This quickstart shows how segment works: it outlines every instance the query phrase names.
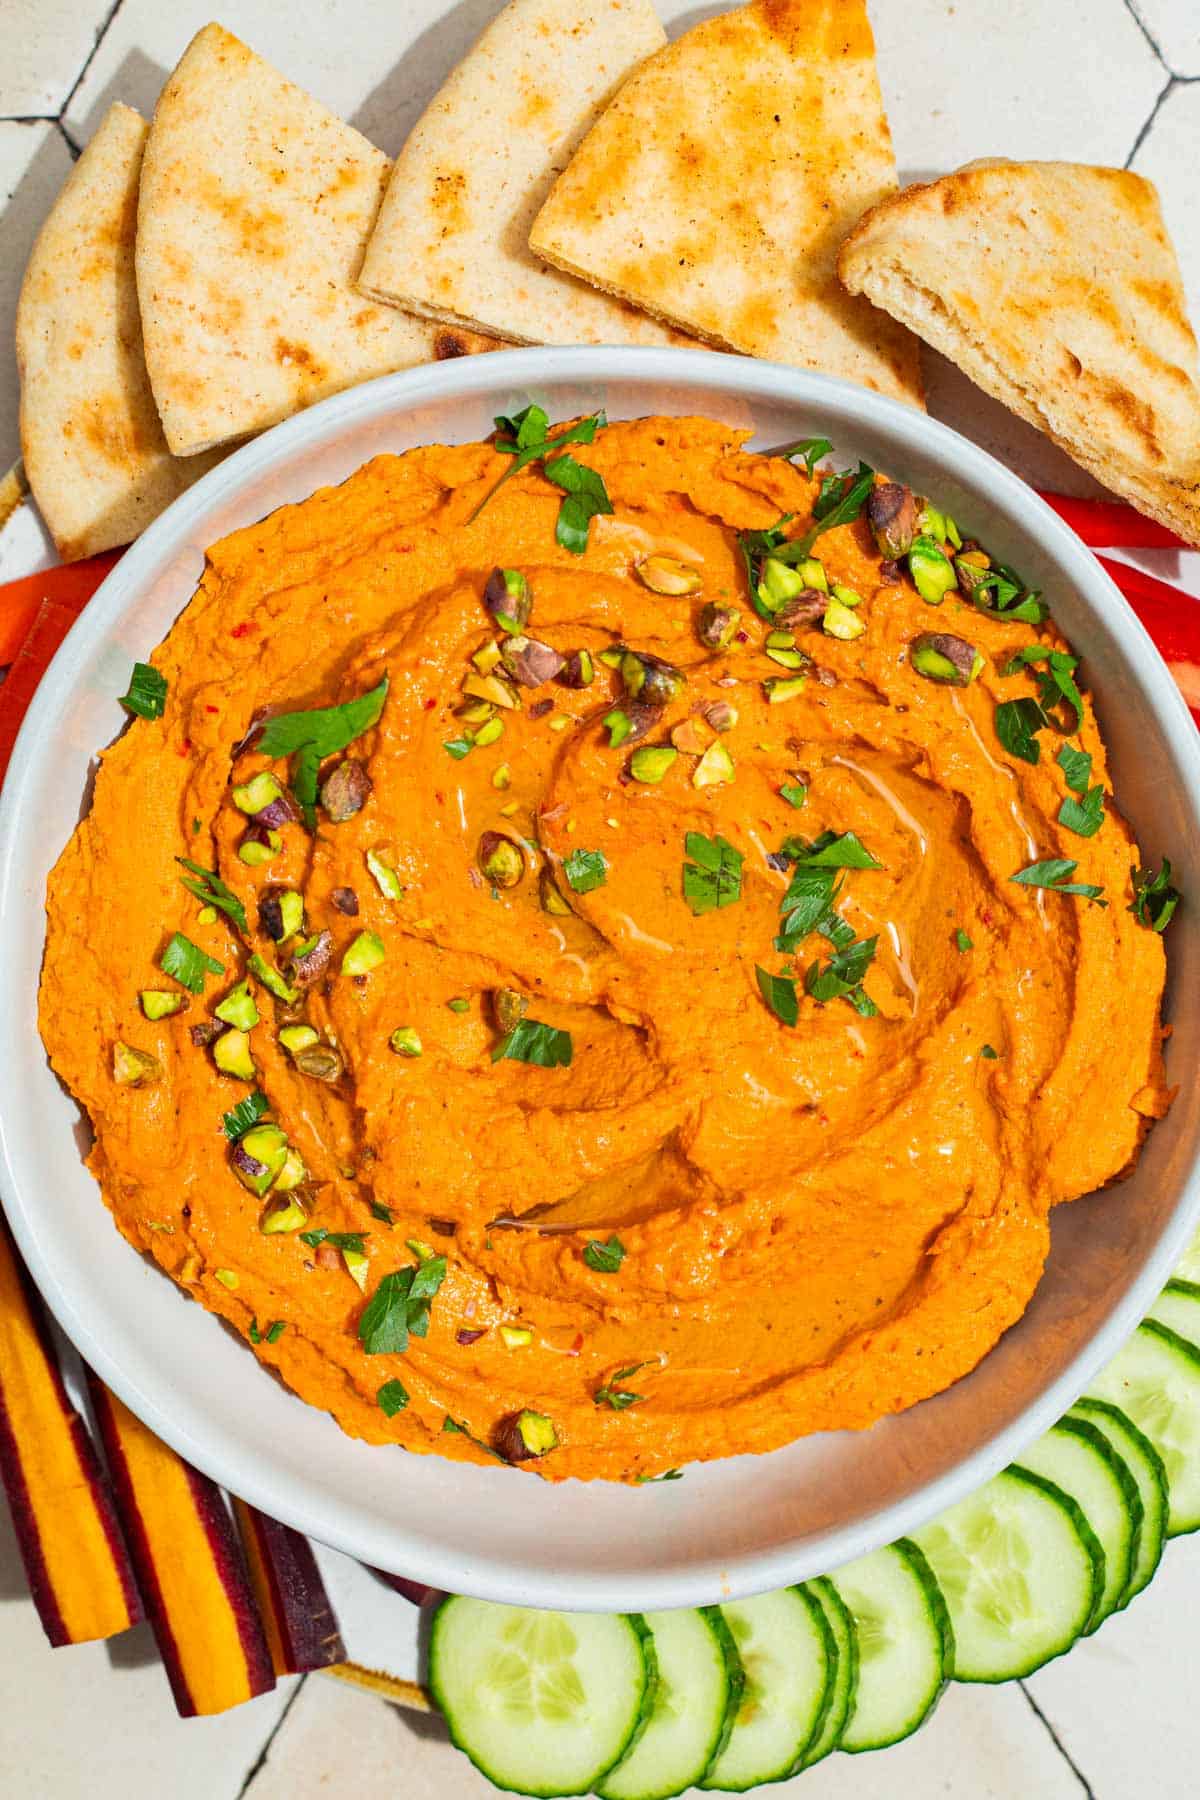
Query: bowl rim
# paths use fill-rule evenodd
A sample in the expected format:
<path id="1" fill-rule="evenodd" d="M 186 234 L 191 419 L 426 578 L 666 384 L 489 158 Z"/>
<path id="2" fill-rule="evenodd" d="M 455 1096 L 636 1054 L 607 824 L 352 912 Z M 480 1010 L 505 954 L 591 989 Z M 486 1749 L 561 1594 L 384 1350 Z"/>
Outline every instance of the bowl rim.
<path id="1" fill-rule="evenodd" d="M 1023 479 L 953 428 L 896 401 L 842 380 L 784 365 L 710 351 L 590 346 L 507 350 L 390 374 L 330 396 L 238 448 L 173 502 L 123 555 L 78 618 L 43 677 L 22 723 L 0 796 L 0 926 L 20 921 L 23 903 L 15 876 L 17 829 L 30 781 L 53 746 L 52 726 L 88 659 L 136 599 L 165 554 L 186 544 L 192 520 L 273 468 L 344 431 L 433 403 L 559 381 L 656 383 L 794 405 L 818 413 L 831 405 L 851 428 L 893 427 L 920 437 L 922 450 L 953 467 L 964 485 L 996 494 L 1026 532 L 1050 544 L 1091 613 L 1117 609 L 1126 653 L 1175 757 L 1192 817 L 1200 832 L 1200 732 L 1149 635 L 1091 551 Z M 593 1610 L 670 1608 L 759 1592 L 839 1565 L 909 1532 L 982 1485 L 1061 1414 L 1130 1334 L 1169 1275 L 1200 1214 L 1200 1141 L 1192 1149 L 1179 1200 L 1138 1275 L 1064 1370 L 1004 1427 L 936 1477 L 856 1520 L 731 1559 L 701 1558 L 681 1569 L 617 1576 L 594 1570 L 570 1575 L 568 1589 L 554 1571 L 474 1557 L 467 1584 L 454 1550 L 408 1549 L 402 1519 L 385 1534 L 371 1529 L 353 1505 L 308 1483 L 300 1492 L 201 1408 L 172 1404 L 166 1380 L 161 1394 L 147 1392 L 59 1288 L 53 1258 L 25 1196 L 37 1189 L 36 1167 L 17 1166 L 7 1124 L 7 1095 L 0 1092 L 0 1190 L 13 1236 L 48 1306 L 72 1344 L 113 1391 L 165 1442 L 224 1487 L 285 1523 L 366 1563 L 403 1571 L 435 1586 L 508 1603 Z M 29 1051 L 11 959 L 0 957 L 0 1067 Z M 820 1570 L 799 1545 L 821 1547 Z"/>

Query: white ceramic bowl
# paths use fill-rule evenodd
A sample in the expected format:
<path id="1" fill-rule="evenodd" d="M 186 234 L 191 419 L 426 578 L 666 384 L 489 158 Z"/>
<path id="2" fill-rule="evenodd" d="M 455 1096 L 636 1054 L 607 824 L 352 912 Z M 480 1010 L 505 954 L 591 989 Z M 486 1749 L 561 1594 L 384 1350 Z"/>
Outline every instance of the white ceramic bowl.
<path id="1" fill-rule="evenodd" d="M 1200 736 L 1148 635 L 1089 553 L 1019 479 L 954 432 L 914 411 L 845 383 L 747 359 L 698 352 L 600 349 L 502 352 L 388 377 L 328 400 L 244 447 L 179 499 L 122 559 L 88 607 L 44 678 L 20 736 L 0 805 L 0 1146 L 4 1201 L 21 1248 L 62 1327 L 87 1359 L 142 1419 L 195 1465 L 271 1514 L 365 1561 L 448 1589 L 511 1602 L 593 1609 L 661 1608 L 758 1591 L 829 1569 L 914 1527 L 988 1478 L 1058 1415 L 1129 1333 L 1170 1271 L 1200 1207 L 1200 1087 L 1191 1076 L 1200 1058 L 1200 903 L 1183 907 L 1171 929 L 1171 1070 L 1184 1087 L 1127 1184 L 1057 1211 L 1050 1262 L 1029 1312 L 974 1373 L 947 1392 L 867 1431 L 813 1437 L 771 1454 L 691 1467 L 683 1481 L 637 1488 L 539 1479 L 364 1445 L 288 1393 L 220 1326 L 120 1239 L 80 1158 L 85 1138 L 77 1109 L 49 1071 L 36 1029 L 35 996 L 43 942 L 45 877 L 87 801 L 91 758 L 125 723 L 118 701 L 131 666 L 160 640 L 197 585 L 206 546 L 230 530 L 349 474 L 373 454 L 441 440 L 474 440 L 533 397 L 557 420 L 605 406 L 611 417 L 700 412 L 754 427 L 763 446 L 817 434 L 934 496 L 1047 594 L 1058 622 L 1083 655 L 1112 757 L 1119 797 L 1147 857 L 1171 856 L 1186 890 L 1200 896 Z"/>

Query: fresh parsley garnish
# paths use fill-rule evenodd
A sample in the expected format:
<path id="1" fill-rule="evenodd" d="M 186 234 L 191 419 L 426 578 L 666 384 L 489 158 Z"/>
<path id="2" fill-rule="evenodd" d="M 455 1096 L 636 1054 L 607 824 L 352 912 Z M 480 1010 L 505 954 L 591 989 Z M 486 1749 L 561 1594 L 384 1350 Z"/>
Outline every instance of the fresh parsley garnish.
<path id="1" fill-rule="evenodd" d="M 1181 892 L 1171 884 L 1171 862 L 1164 857 L 1161 869 L 1156 872 L 1148 868 L 1139 868 L 1133 872 L 1132 880 L 1134 899 L 1129 909 L 1141 925 L 1158 933 L 1162 932 L 1170 921 L 1182 898 Z"/>
<path id="2" fill-rule="evenodd" d="M 331 1232 L 321 1226 L 298 1234 L 301 1241 L 315 1249 L 326 1243 L 336 1249 L 346 1250 L 359 1255 L 365 1255 L 364 1234 Z"/>
<path id="3" fill-rule="evenodd" d="M 390 1226 L 394 1223 L 393 1213 L 390 1208 L 377 1201 L 373 1200 L 369 1203 L 369 1210 L 374 1218 Z"/>
<path id="4" fill-rule="evenodd" d="M 265 1116 L 269 1109 L 267 1097 L 260 1091 L 256 1090 L 223 1116 L 224 1135 L 232 1142 L 236 1142 L 261 1119 Z"/>
<path id="5" fill-rule="evenodd" d="M 445 1256 L 437 1256 L 384 1275 L 359 1319 L 358 1336 L 366 1354 L 405 1354 L 410 1335 L 423 1338 L 427 1335 L 431 1303 L 445 1277 L 447 1264 Z"/>
<path id="6" fill-rule="evenodd" d="M 512 464 L 477 504 L 467 523 L 473 523 L 501 486 L 533 462 L 542 461 L 544 476 L 565 492 L 556 529 L 556 541 L 577 555 L 586 549 L 590 519 L 598 513 L 612 513 L 612 508 L 601 476 L 562 453 L 570 444 L 590 444 L 607 422 L 603 409 L 552 437 L 548 435 L 549 414 L 533 403 L 514 416 L 496 416 L 495 450 L 513 457 Z"/>
<path id="7" fill-rule="evenodd" d="M 813 523 L 803 537 L 788 539 L 784 529 L 795 515 L 785 514 L 772 527 L 739 533 L 737 540 L 744 564 L 751 604 L 760 617 L 770 619 L 773 615 L 758 594 L 763 562 L 769 557 L 793 565 L 807 560 L 818 538 L 835 527 L 851 522 L 860 515 L 874 484 L 874 470 L 860 461 L 857 471 L 828 475 L 822 482 L 813 510 Z"/>
<path id="8" fill-rule="evenodd" d="M 1047 723 L 1058 723 L 1068 732 L 1077 732 L 1083 723 L 1083 700 L 1074 678 L 1074 671 L 1079 667 L 1079 658 L 1070 653 L 1034 644 L 1015 653 L 1001 672 L 1010 677 L 1025 668 L 1033 670 L 1038 685 L 1041 708 Z M 1046 664 L 1044 671 L 1037 668 L 1041 662 Z"/>
<path id="9" fill-rule="evenodd" d="M 200 865 L 186 858 L 176 857 L 176 861 L 191 872 L 192 878 L 180 877 L 183 886 L 205 905 L 211 906 L 227 915 L 241 934 L 247 935 L 247 921 L 243 903 L 214 871 L 206 870 Z"/>
<path id="10" fill-rule="evenodd" d="M 1060 749 L 1055 761 L 1063 770 L 1067 786 L 1075 793 L 1082 795 L 1088 792 L 1092 763 L 1091 754 L 1070 744 L 1064 744 Z"/>
<path id="11" fill-rule="evenodd" d="M 546 1068 L 569 1067 L 572 1061 L 573 1049 L 570 1032 L 530 1019 L 519 1022 L 492 1050 L 491 1059 L 493 1063 L 503 1060 L 514 1060 Z"/>
<path id="12" fill-rule="evenodd" d="M 781 795 L 793 808 L 800 809 L 804 807 L 807 801 L 808 790 L 806 784 L 800 783 L 782 784 L 779 791 Z"/>
<path id="13" fill-rule="evenodd" d="M 589 1240 L 583 1252 L 583 1259 L 588 1266 L 597 1272 L 612 1273 L 618 1271 L 626 1254 L 624 1247 L 617 1236 L 613 1234 L 604 1242 L 595 1239 Z"/>
<path id="14" fill-rule="evenodd" d="M 1040 759 L 1040 746 L 1036 733 L 1046 728 L 1049 722 L 1039 702 L 1028 696 L 998 703 L 995 714 L 995 729 L 1002 746 L 1011 754 L 1031 764 L 1037 764 Z"/>
<path id="15" fill-rule="evenodd" d="M 578 893 L 585 894 L 603 885 L 606 881 L 608 870 L 607 860 L 600 850 L 575 849 L 563 860 L 563 871 L 570 886 Z"/>
<path id="16" fill-rule="evenodd" d="M 811 479 L 817 463 L 826 455 L 833 451 L 831 441 L 821 438 L 808 438 L 771 453 L 776 456 L 790 461 L 798 458 L 803 460 L 807 476 Z"/>
<path id="17" fill-rule="evenodd" d="M 634 1477 L 635 1482 L 639 1484 L 649 1484 L 658 1482 L 675 1481 L 683 1478 L 683 1471 L 678 1468 L 670 1468 L 657 1475 L 651 1475 L 639 1474 Z"/>
<path id="18" fill-rule="evenodd" d="M 685 859 L 682 875 L 683 896 L 694 917 L 734 904 L 741 897 L 743 855 L 720 835 L 710 838 L 700 833 L 688 832 L 685 837 Z"/>
<path id="19" fill-rule="evenodd" d="M 387 1418 L 392 1418 L 408 1405 L 409 1395 L 402 1382 L 394 1377 L 380 1386 L 376 1394 L 377 1403 Z"/>
<path id="20" fill-rule="evenodd" d="M 1089 837 L 1096 834 L 1104 820 L 1104 788 L 1098 785 L 1089 789 L 1081 800 L 1069 795 L 1062 801 L 1057 817 L 1059 824 L 1078 835 Z"/>
<path id="21" fill-rule="evenodd" d="M 251 1343 L 257 1345 L 263 1341 L 257 1323 L 256 1316 L 252 1318 L 248 1331 L 248 1338 Z"/>
<path id="22" fill-rule="evenodd" d="M 825 965 L 815 962 L 808 969 L 805 979 L 806 990 L 812 998 L 823 1003 L 838 998 L 849 998 L 863 1017 L 873 1016 L 877 1009 L 864 993 L 859 994 L 863 979 L 874 957 L 878 940 L 876 935 L 866 939 L 854 941 L 836 950 Z"/>
<path id="23" fill-rule="evenodd" d="M 251 1322 L 248 1332 L 249 1340 L 256 1345 L 262 1342 L 272 1345 L 278 1342 L 286 1328 L 286 1322 L 282 1320 L 273 1321 L 265 1333 L 261 1333 L 255 1316 Z"/>
<path id="24" fill-rule="evenodd" d="M 986 1043 L 982 1045 L 979 1053 L 982 1058 L 989 1060 L 998 1060 L 998 1053 L 994 1047 Z"/>
<path id="25" fill-rule="evenodd" d="M 883 866 L 863 845 L 853 831 L 838 834 L 826 832 L 802 849 L 797 847 L 803 845 L 803 839 L 790 839 L 787 848 L 788 852 L 796 866 L 832 868 L 878 869 Z"/>
<path id="26" fill-rule="evenodd" d="M 974 948 L 973 941 L 964 929 L 958 928 L 955 933 L 955 943 L 959 954 L 965 954 Z"/>
<path id="27" fill-rule="evenodd" d="M 456 760 L 462 760 L 471 752 L 473 745 L 471 739 L 461 737 L 456 739 L 443 742 L 443 748 Z"/>
<path id="28" fill-rule="evenodd" d="M 128 690 L 120 699 L 120 704 L 132 713 L 145 719 L 154 720 L 163 716 L 168 688 L 167 678 L 151 665 L 135 661 Z"/>
<path id="29" fill-rule="evenodd" d="M 443 1434 L 455 1434 L 464 1436 L 477 1447 L 499 1462 L 507 1464 L 509 1460 L 486 1441 L 474 1435 L 465 1424 L 446 1415 L 443 1421 L 442 1430 Z"/>
<path id="30" fill-rule="evenodd" d="M 1103 892 L 1102 886 L 1073 882 L 1071 878 L 1078 866 L 1076 861 L 1065 859 L 1045 859 L 1028 866 L 1008 878 L 1014 883 L 1051 890 L 1060 893 L 1078 895 L 1103 906 L 1108 903 L 1100 898 Z"/>
<path id="31" fill-rule="evenodd" d="M 647 1396 L 618 1387 L 615 1384 L 634 1375 L 642 1369 L 651 1365 L 652 1358 L 614 1371 L 609 1381 L 594 1391 L 593 1400 L 596 1406 L 608 1405 L 614 1410 L 623 1410 L 644 1400 Z"/>
<path id="32" fill-rule="evenodd" d="M 836 873 L 839 869 L 876 869 L 881 866 L 852 831 L 837 835 L 829 830 L 810 842 L 802 838 L 789 839 L 783 851 L 794 863 L 793 875 L 781 902 L 781 931 L 774 946 L 786 954 L 815 929 L 841 949 L 853 941 L 854 932 L 837 914 L 833 906 L 840 889 Z"/>
<path id="33" fill-rule="evenodd" d="M 1049 610 L 1037 591 L 1029 589 L 1020 576 L 1008 566 L 994 562 L 985 573 L 956 557 L 955 568 L 961 590 L 965 590 L 978 610 L 999 615 L 1008 620 L 1038 625 L 1046 619 Z"/>
<path id="34" fill-rule="evenodd" d="M 314 828 L 319 766 L 326 757 L 346 748 L 379 720 L 388 691 L 389 678 L 385 675 L 375 688 L 343 704 L 332 707 L 275 716 L 265 721 L 259 747 L 269 757 L 295 756 L 290 784 L 310 830 Z"/>
<path id="35" fill-rule="evenodd" d="M 159 965 L 163 972 L 195 994 L 203 993 L 205 973 L 224 974 L 224 965 L 208 955 L 183 934 L 177 932 L 172 935 L 159 960 Z"/>
<path id="36" fill-rule="evenodd" d="M 795 981 L 789 977 L 773 974 L 757 965 L 755 971 L 760 993 L 769 1010 L 787 1026 L 794 1026 L 798 1019 L 798 1003 Z"/>

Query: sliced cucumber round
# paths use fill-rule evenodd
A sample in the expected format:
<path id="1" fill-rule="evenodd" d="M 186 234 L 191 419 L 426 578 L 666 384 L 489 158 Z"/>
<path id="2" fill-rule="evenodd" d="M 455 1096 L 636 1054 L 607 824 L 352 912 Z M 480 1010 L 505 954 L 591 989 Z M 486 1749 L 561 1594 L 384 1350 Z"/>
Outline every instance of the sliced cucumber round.
<path id="1" fill-rule="evenodd" d="M 1077 1503 L 1053 1482 L 1014 1465 L 916 1534 L 941 1587 L 953 1623 L 957 1680 L 994 1683 L 1029 1674 L 1069 1648 L 1087 1628 L 1104 1588 L 1104 1553 Z"/>
<path id="2" fill-rule="evenodd" d="M 631 1746 L 652 1709 L 655 1681 L 653 1639 L 639 1616 L 542 1612 L 455 1596 L 442 1601 L 432 1622 L 428 1674 L 434 1698 L 445 1715 L 453 1741 L 497 1787 L 532 1796 L 566 1796 L 587 1793 Z"/>
<path id="3" fill-rule="evenodd" d="M 1200 1347 L 1200 1283 L 1176 1278 L 1168 1283 L 1149 1310 L 1148 1317 L 1165 1325 L 1194 1346 Z"/>
<path id="4" fill-rule="evenodd" d="M 841 1736 L 840 1749 L 854 1753 L 883 1748 L 912 1734 L 931 1713 L 955 1668 L 955 1638 L 937 1578 L 916 1542 L 901 1539 L 834 1572 L 832 1582 L 852 1616 L 858 1648 L 858 1681 L 854 1707 Z"/>
<path id="5" fill-rule="evenodd" d="M 1161 1458 L 1149 1440 L 1123 1411 L 1109 1402 L 1083 1397 L 1066 1416 L 1083 1419 L 1100 1429 L 1120 1456 L 1137 1485 L 1143 1509 L 1142 1526 L 1126 1592 L 1119 1605 L 1124 1606 L 1147 1586 L 1158 1568 L 1166 1538 L 1168 1492 L 1165 1468 Z"/>
<path id="6" fill-rule="evenodd" d="M 1196 1231 L 1176 1266 L 1174 1272 L 1175 1278 L 1200 1284 L 1200 1230 Z"/>
<path id="7" fill-rule="evenodd" d="M 1105 1578 L 1100 1600 L 1086 1630 L 1090 1633 L 1125 1602 L 1142 1533 L 1143 1504 L 1132 1474 L 1103 1432 L 1086 1419 L 1064 1417 L 1021 1455 L 1020 1466 L 1043 1476 L 1070 1495 L 1079 1505 L 1104 1550 Z"/>
<path id="8" fill-rule="evenodd" d="M 629 1751 L 597 1784 L 595 1791 L 604 1800 L 667 1800 L 699 1782 L 726 1744 L 743 1689 L 742 1666 L 734 1640 L 717 1606 L 644 1615 L 653 1639 L 659 1678 L 648 1723 Z"/>
<path id="9" fill-rule="evenodd" d="M 742 1601 L 723 1604 L 720 1609 L 736 1643 L 744 1670 L 745 1684 L 728 1742 L 699 1785 L 705 1788 L 740 1792 L 784 1777 L 798 1767 L 805 1752 L 820 1728 L 835 1680 L 837 1649 L 821 1603 L 803 1587 L 789 1587 Z"/>
<path id="10" fill-rule="evenodd" d="M 822 1607 L 836 1646 L 837 1660 L 834 1682 L 821 1726 L 805 1752 L 800 1767 L 808 1769 L 839 1747 L 847 1722 L 853 1710 L 858 1681 L 858 1647 L 853 1617 L 832 1582 L 825 1576 L 806 1584 L 807 1589 L 817 1598 Z"/>
<path id="11" fill-rule="evenodd" d="M 1169 1501 L 1167 1533 L 1172 1537 L 1200 1529 L 1200 1349 L 1152 1317 L 1142 1323 L 1125 1346 L 1091 1384 L 1088 1395 L 1118 1405 L 1153 1444 L 1166 1468 Z"/>

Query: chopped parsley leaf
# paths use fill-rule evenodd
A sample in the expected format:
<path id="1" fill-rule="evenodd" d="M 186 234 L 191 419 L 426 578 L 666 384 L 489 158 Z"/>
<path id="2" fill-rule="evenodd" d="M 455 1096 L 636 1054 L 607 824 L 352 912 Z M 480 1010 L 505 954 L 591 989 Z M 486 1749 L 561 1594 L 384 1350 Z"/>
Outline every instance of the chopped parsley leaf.
<path id="1" fill-rule="evenodd" d="M 521 1021 L 499 1041 L 490 1055 L 493 1063 L 503 1060 L 515 1060 L 545 1068 L 566 1067 L 571 1065 L 573 1053 L 572 1039 L 569 1032 L 531 1019 Z"/>
<path id="2" fill-rule="evenodd" d="M 583 1252 L 583 1259 L 588 1266 L 597 1272 L 614 1273 L 618 1271 L 626 1254 L 624 1247 L 617 1236 L 613 1234 L 604 1242 L 593 1239 L 588 1242 Z"/>
<path id="3" fill-rule="evenodd" d="M 172 935 L 159 959 L 159 965 L 163 972 L 195 994 L 204 992 L 205 973 L 224 974 L 224 965 L 208 955 L 183 934 L 177 932 Z"/>
<path id="4" fill-rule="evenodd" d="M 224 1135 L 232 1142 L 237 1142 L 255 1124 L 265 1116 L 269 1108 L 267 1097 L 260 1091 L 256 1090 L 223 1116 Z"/>
<path id="5" fill-rule="evenodd" d="M 359 1319 L 358 1336 L 366 1354 L 405 1354 L 411 1334 L 422 1338 L 427 1336 L 431 1303 L 445 1276 L 447 1264 L 445 1256 L 437 1256 L 384 1275 Z"/>
<path id="6" fill-rule="evenodd" d="M 604 884 L 607 878 L 608 864 L 603 852 L 596 850 L 575 849 L 563 861 L 563 871 L 568 882 L 574 891 L 582 894 L 590 892 Z"/>
<path id="7" fill-rule="evenodd" d="M 1145 867 L 1133 871 L 1132 880 L 1134 898 L 1129 910 L 1141 925 L 1158 933 L 1162 932 L 1170 921 L 1182 898 L 1181 892 L 1171 884 L 1171 862 L 1164 857 L 1161 869 L 1156 872 Z"/>
<path id="8" fill-rule="evenodd" d="M 313 1248 L 317 1248 L 326 1243 L 335 1249 L 348 1250 L 357 1255 L 365 1255 L 364 1234 L 330 1232 L 321 1226 L 298 1234 L 301 1241 Z"/>
<path id="9" fill-rule="evenodd" d="M 632 1376 L 642 1369 L 652 1365 L 653 1358 L 616 1370 L 609 1381 L 594 1391 L 593 1400 L 597 1407 L 607 1404 L 614 1410 L 623 1410 L 645 1400 L 646 1396 L 616 1386 L 615 1384 Z"/>
<path id="10" fill-rule="evenodd" d="M 756 964 L 755 973 L 762 998 L 769 1009 L 786 1026 L 794 1026 L 798 1019 L 798 1003 L 795 981 L 789 977 L 773 974 Z"/>
<path id="11" fill-rule="evenodd" d="M 955 933 L 955 943 L 959 954 L 965 954 L 974 948 L 973 942 L 966 931 L 959 927 Z"/>
<path id="12" fill-rule="evenodd" d="M 730 905 L 740 899 L 744 856 L 721 835 L 709 838 L 700 833 L 688 832 L 685 837 L 685 856 L 682 879 L 683 897 L 695 917 Z"/>
<path id="13" fill-rule="evenodd" d="M 1028 866 L 1009 877 L 1012 882 L 1066 894 L 1078 895 L 1103 906 L 1108 903 L 1099 897 L 1104 893 L 1102 886 L 1073 882 L 1071 878 L 1077 867 L 1077 862 L 1067 859 L 1045 859 Z"/>
<path id="14" fill-rule="evenodd" d="M 192 878 L 180 877 L 182 885 L 205 905 L 213 907 L 225 913 L 243 935 L 247 935 L 247 921 L 243 903 L 217 874 L 186 858 L 176 857 L 176 861 L 191 872 Z"/>
<path id="15" fill-rule="evenodd" d="M 1069 744 L 1064 744 L 1060 749 L 1055 761 L 1063 770 L 1067 786 L 1074 792 L 1081 795 L 1086 794 L 1088 790 L 1092 765 L 1092 758 L 1090 753 Z"/>
<path id="16" fill-rule="evenodd" d="M 402 1382 L 397 1378 L 393 1378 L 381 1385 L 376 1394 L 377 1403 L 387 1418 L 392 1418 L 408 1405 L 409 1395 Z"/>
<path id="17" fill-rule="evenodd" d="M 343 704 L 333 707 L 273 716 L 263 726 L 259 747 L 269 757 L 295 756 L 291 778 L 292 789 L 310 830 L 314 828 L 319 766 L 325 758 L 347 747 L 380 719 L 389 686 L 389 678 L 385 675 L 375 688 Z"/>
<path id="18" fill-rule="evenodd" d="M 135 661 L 128 690 L 120 699 L 120 704 L 132 713 L 149 720 L 155 720 L 163 716 L 168 688 L 167 678 L 151 665 Z"/>

